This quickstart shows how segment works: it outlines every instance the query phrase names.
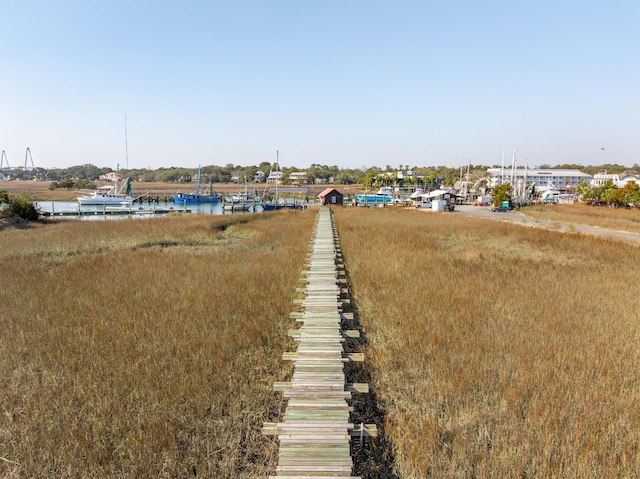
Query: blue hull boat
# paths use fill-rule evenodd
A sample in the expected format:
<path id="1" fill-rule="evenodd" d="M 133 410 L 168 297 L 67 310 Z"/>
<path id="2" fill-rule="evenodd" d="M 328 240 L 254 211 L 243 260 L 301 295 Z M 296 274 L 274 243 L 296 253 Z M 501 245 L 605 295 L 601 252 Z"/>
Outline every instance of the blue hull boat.
<path id="1" fill-rule="evenodd" d="M 185 192 L 179 192 L 175 195 L 172 196 L 173 202 L 177 204 L 194 203 L 219 203 L 219 195 L 213 191 L 211 183 L 209 183 L 209 192 L 203 195 L 200 190 L 200 167 L 199 165 L 197 177 L 197 189 L 195 193 Z"/>
<path id="2" fill-rule="evenodd" d="M 196 193 L 185 193 L 181 192 L 172 196 L 173 202 L 178 204 L 187 203 L 219 203 L 219 196 L 200 195 Z"/>
<path id="3" fill-rule="evenodd" d="M 372 193 L 356 194 L 356 203 L 359 204 L 372 205 L 395 204 L 395 199 L 393 189 L 389 187 L 382 187 L 377 193 Z"/>

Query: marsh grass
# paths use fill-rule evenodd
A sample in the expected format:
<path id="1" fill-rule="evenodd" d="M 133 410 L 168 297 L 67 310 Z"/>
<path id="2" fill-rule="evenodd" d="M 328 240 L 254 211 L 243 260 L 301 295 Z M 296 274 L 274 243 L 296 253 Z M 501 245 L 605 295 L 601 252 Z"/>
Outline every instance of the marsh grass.
<path id="1" fill-rule="evenodd" d="M 577 204 L 573 205 L 560 205 L 524 207 L 521 211 L 527 215 L 538 219 L 564 223 L 573 223 L 579 225 L 584 225 L 605 228 L 609 228 L 636 233 L 640 233 L 640 209 L 635 208 L 631 209 L 617 208 L 612 208 L 600 206 L 590 206 L 582 204 Z"/>
<path id="2" fill-rule="evenodd" d="M 345 208 L 334 210 L 352 293 L 367 338 L 366 361 L 378 401 L 386 416 L 385 439 L 392 444 L 398 476 L 405 478 L 444 477 L 552 477 L 575 478 L 640 476 L 640 327 L 636 316 L 640 306 L 637 265 L 640 260 L 640 249 L 632 245 L 580 235 L 445 214 L 425 214 L 411 210 Z"/>
<path id="3" fill-rule="evenodd" d="M 265 476 L 277 450 L 273 441 L 260 435 L 261 422 L 276 419 L 281 405 L 270 386 L 287 372 L 280 360 L 290 323 L 288 316 L 314 220 L 314 212 L 279 212 L 273 215 L 208 216 L 204 215 L 125 221 L 82 222 L 77 221 L 36 224 L 24 229 L 6 228 L 0 232 L 0 261 L 3 281 L 0 296 L 0 467 L 1 477 L 116 477 L 131 478 L 184 477 L 241 478 Z"/>

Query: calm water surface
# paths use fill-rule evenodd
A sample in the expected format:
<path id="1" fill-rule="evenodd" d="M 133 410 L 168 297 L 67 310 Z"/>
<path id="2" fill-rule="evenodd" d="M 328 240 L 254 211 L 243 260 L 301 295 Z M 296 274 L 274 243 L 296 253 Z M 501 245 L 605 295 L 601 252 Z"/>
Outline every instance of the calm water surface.
<path id="1" fill-rule="evenodd" d="M 37 202 L 36 205 L 41 211 L 46 212 L 78 211 L 79 207 L 81 211 L 104 211 L 104 206 L 84 206 L 80 207 L 77 202 L 63 202 L 56 201 L 52 202 Z M 199 213 L 216 215 L 227 214 L 241 214 L 249 212 L 253 212 L 253 207 L 248 211 L 223 211 L 222 202 L 217 203 L 194 203 L 186 205 L 186 209 L 193 213 Z M 56 216 L 55 219 L 107 220 L 117 219 L 138 218 L 160 217 L 165 215 L 150 215 L 84 215 Z M 172 202 L 160 202 L 156 204 L 136 204 L 131 206 L 131 210 L 139 210 L 152 211 L 155 209 L 172 209 L 177 211 L 185 209 L 185 206 L 176 204 Z M 256 212 L 260 212 L 263 210 L 262 206 L 256 205 Z M 115 207 L 108 207 L 111 209 Z"/>

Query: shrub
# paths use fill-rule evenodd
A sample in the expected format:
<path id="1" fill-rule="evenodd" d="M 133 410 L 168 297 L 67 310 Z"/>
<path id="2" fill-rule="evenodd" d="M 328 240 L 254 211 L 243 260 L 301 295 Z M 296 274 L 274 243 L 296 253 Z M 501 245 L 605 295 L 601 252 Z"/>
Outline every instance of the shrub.
<path id="1" fill-rule="evenodd" d="M 37 221 L 39 217 L 38 212 L 28 195 L 9 196 L 4 192 L 0 192 L 0 202 L 6 205 L 2 212 L 3 217 L 18 218 L 28 221 Z"/>

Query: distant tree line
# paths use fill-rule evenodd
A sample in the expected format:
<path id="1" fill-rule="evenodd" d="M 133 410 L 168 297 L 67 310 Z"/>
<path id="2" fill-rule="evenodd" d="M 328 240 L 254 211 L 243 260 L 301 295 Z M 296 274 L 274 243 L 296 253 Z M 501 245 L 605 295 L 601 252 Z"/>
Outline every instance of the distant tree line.
<path id="1" fill-rule="evenodd" d="M 616 187 L 611 179 L 604 186 L 597 187 L 584 183 L 578 185 L 576 192 L 582 196 L 582 200 L 590 204 L 616 206 L 614 207 L 640 206 L 640 185 L 634 181 L 629 181 L 622 187 Z"/>
<path id="2" fill-rule="evenodd" d="M 388 165 L 384 168 L 374 167 L 366 169 L 346 169 L 333 165 L 312 164 L 309 168 L 279 167 L 283 174 L 282 183 L 289 183 L 289 175 L 294 172 L 305 172 L 308 183 L 313 184 L 320 180 L 337 184 L 366 184 L 372 186 L 400 182 L 410 183 L 424 182 L 423 178 L 418 179 L 407 174 L 408 170 L 421 177 L 428 176 L 430 183 L 441 182 L 452 185 L 459 177 L 460 169 L 441 166 L 437 167 L 409 167 L 409 165 L 400 165 L 397 169 Z M 37 168 L 29 170 L 0 170 L 4 174 L 18 180 L 47 180 L 55 182 L 54 188 L 91 188 L 91 182 L 98 181 L 100 176 L 113 171 L 111 168 L 99 168 L 91 164 L 86 164 L 62 169 L 49 169 Z M 263 162 L 256 166 L 244 166 L 229 164 L 223 166 L 213 165 L 201 166 L 201 182 L 227 183 L 234 181 L 253 181 L 260 170 L 266 178 L 275 166 L 267 162 Z M 170 167 L 155 169 L 121 169 L 120 173 L 125 177 L 130 177 L 133 181 L 156 182 L 190 182 L 196 180 L 197 168 Z M 472 167 L 473 171 L 486 171 L 486 167 Z M 403 180 L 396 174 L 401 171 Z"/>
<path id="3" fill-rule="evenodd" d="M 282 182 L 286 184 L 292 172 L 304 171 L 310 184 L 316 183 L 316 180 L 331 181 L 335 184 L 363 184 L 370 187 L 393 184 L 421 185 L 430 186 L 444 185 L 453 186 L 459 179 L 467 180 L 467 165 L 461 168 L 441 166 L 419 167 L 400 164 L 397 168 L 388 165 L 384 168 L 375 167 L 359 169 L 346 169 L 333 165 L 313 164 L 309 167 L 304 169 L 293 167 L 279 167 L 283 173 Z M 69 188 L 91 188 L 91 183 L 98 180 L 101 175 L 111 172 L 112 168 L 100 168 L 90 163 L 61 169 L 49 169 L 37 168 L 30 170 L 0 170 L 0 172 L 14 179 L 25 180 L 49 180 L 56 183 L 56 187 Z M 206 165 L 201 168 L 201 182 L 228 183 L 235 179 L 240 182 L 253 181 L 260 170 L 267 177 L 274 166 L 266 161 L 258 165 L 248 166 L 228 164 L 224 166 Z M 120 169 L 121 174 L 135 181 L 154 182 L 174 182 L 195 181 L 197 168 L 170 167 L 155 169 Z M 592 175 L 605 171 L 610 174 L 617 174 L 625 172 L 640 174 L 640 165 L 634 164 L 631 168 L 615 164 L 606 164 L 598 166 L 586 166 L 575 164 L 565 164 L 554 166 L 543 164 L 535 169 L 576 169 Z M 469 165 L 469 181 L 475 181 L 486 175 L 487 166 Z M 501 167 L 493 164 L 494 169 Z M 71 186 L 68 181 L 74 181 Z"/>

